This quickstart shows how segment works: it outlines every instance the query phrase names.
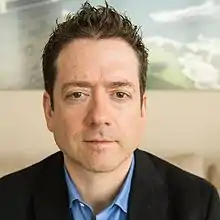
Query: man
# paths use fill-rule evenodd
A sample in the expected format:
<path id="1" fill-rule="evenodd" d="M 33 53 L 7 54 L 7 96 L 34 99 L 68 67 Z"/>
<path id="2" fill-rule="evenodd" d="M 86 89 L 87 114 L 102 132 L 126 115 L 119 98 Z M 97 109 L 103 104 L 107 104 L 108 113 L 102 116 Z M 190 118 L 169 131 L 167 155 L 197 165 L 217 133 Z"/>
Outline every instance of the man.
<path id="1" fill-rule="evenodd" d="M 220 202 L 215 188 L 208 182 L 184 171 L 152 155 L 137 149 L 143 132 L 146 120 L 146 109 L 147 95 L 145 89 L 148 58 L 148 52 L 143 43 L 137 27 L 132 24 L 127 17 L 121 15 L 108 5 L 96 8 L 86 2 L 75 15 L 69 16 L 65 22 L 57 25 L 44 49 L 43 56 L 43 70 L 45 86 L 45 91 L 43 97 L 43 105 L 48 129 L 53 133 L 55 141 L 61 151 L 30 167 L 2 178 L 0 182 L 0 220 L 73 220 L 89 220 L 94 219 L 103 220 L 220 220 Z"/>

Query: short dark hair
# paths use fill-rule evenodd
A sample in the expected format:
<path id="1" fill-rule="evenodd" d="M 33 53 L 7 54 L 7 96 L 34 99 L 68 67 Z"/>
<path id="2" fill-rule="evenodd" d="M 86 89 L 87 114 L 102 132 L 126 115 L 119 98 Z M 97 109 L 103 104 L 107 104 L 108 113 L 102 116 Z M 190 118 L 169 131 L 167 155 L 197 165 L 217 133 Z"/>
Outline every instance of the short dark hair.
<path id="1" fill-rule="evenodd" d="M 132 24 L 129 18 L 125 15 L 119 14 L 113 7 L 109 6 L 106 1 L 105 6 L 92 7 L 90 3 L 86 2 L 82 6 L 75 14 L 69 14 L 66 19 L 63 23 L 59 23 L 56 20 L 56 26 L 51 34 L 49 39 L 44 48 L 42 58 L 42 63 L 44 83 L 45 90 L 47 91 L 50 96 L 52 108 L 53 106 L 53 91 L 57 73 L 56 65 L 56 61 L 58 57 L 61 50 L 70 42 L 75 39 L 83 38 L 104 39 L 111 38 L 115 37 L 124 39 L 135 50 L 138 57 L 139 63 L 139 79 L 140 87 L 141 101 L 146 88 L 147 75 L 148 63 L 148 50 L 143 43 L 141 34 L 139 32 L 140 28 L 137 26 Z"/>

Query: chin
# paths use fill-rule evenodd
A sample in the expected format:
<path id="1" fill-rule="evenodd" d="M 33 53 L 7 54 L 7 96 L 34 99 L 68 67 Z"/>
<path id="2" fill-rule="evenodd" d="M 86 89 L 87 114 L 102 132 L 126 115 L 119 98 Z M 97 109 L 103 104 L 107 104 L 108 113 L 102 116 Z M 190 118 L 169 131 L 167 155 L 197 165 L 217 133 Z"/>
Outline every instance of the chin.
<path id="1" fill-rule="evenodd" d="M 104 157 L 102 158 L 94 158 L 94 160 L 91 160 L 91 157 L 87 164 L 84 164 L 84 166 L 87 170 L 98 173 L 111 172 L 117 169 L 123 162 L 126 158 L 116 158 L 118 157 L 111 158 L 113 157 L 109 158 Z"/>
<path id="2" fill-rule="evenodd" d="M 108 164 L 108 166 L 106 163 L 105 165 L 101 165 L 89 166 L 86 167 L 87 170 L 94 173 L 105 173 L 115 171 L 113 170 L 117 169 L 118 166 Z"/>

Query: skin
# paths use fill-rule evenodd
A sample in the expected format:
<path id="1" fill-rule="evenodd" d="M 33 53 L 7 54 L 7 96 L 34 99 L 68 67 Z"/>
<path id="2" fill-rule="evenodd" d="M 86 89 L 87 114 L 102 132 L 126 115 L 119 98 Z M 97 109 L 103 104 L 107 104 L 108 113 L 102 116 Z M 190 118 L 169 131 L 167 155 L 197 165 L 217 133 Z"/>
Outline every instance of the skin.
<path id="1" fill-rule="evenodd" d="M 82 198 L 86 202 L 93 207 L 95 213 L 99 212 L 103 209 L 112 201 L 119 190 L 128 172 L 131 162 L 133 152 L 139 145 L 144 128 L 146 116 L 146 94 L 143 95 L 143 104 L 140 103 L 140 88 L 138 75 L 139 69 L 138 59 L 134 50 L 122 39 L 113 38 L 100 40 L 94 39 L 78 39 L 73 41 L 66 45 L 59 55 L 56 63 L 57 69 L 57 77 L 55 82 L 53 95 L 54 101 L 54 110 L 51 109 L 50 97 L 47 92 L 44 92 L 43 99 L 43 105 L 48 129 L 53 133 L 56 144 L 64 154 L 64 162 L 71 177 L 74 181 Z"/>

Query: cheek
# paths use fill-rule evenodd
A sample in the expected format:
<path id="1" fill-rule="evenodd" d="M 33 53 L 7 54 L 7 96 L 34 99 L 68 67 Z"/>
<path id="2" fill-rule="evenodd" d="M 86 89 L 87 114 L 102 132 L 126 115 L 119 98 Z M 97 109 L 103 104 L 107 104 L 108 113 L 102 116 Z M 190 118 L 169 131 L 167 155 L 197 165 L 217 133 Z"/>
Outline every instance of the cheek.
<path id="1" fill-rule="evenodd" d="M 66 110 L 58 110 L 54 116 L 54 120 L 55 128 L 57 132 L 61 133 L 63 132 L 65 136 L 71 135 L 71 136 L 79 132 L 80 128 L 81 130 L 82 122 L 83 118 L 82 111 L 78 111 L 69 109 L 64 109 Z"/>
<path id="2" fill-rule="evenodd" d="M 119 117 L 121 126 L 123 131 L 122 131 L 127 138 L 128 139 L 132 141 L 134 138 L 134 140 L 138 139 L 141 135 L 143 128 L 142 124 L 143 119 L 141 117 L 141 113 L 140 108 L 135 108 L 137 109 L 131 109 L 128 111 L 127 111 Z"/>
<path id="3" fill-rule="evenodd" d="M 122 117 L 125 124 L 132 126 L 132 125 L 136 127 L 137 126 L 139 125 L 139 122 L 141 118 L 141 111 L 139 107 L 138 108 L 137 104 L 133 104 L 133 106 L 129 106 L 124 112 L 122 115 L 120 112 L 120 117 L 118 118 Z"/>

